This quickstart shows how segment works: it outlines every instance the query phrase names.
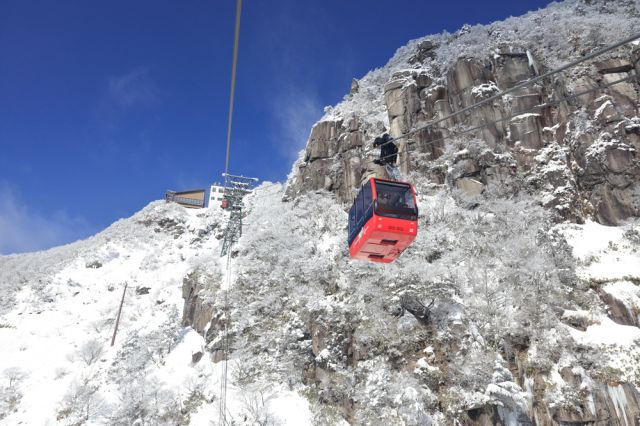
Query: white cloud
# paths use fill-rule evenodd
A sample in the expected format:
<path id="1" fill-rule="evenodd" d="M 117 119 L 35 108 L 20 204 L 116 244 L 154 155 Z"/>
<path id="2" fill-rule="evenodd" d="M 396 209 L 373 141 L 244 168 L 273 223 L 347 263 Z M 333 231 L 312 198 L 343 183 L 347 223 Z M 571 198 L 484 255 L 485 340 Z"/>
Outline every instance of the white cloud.
<path id="1" fill-rule="evenodd" d="M 157 88 L 150 76 L 148 69 L 142 67 L 138 67 L 123 75 L 115 77 L 111 77 L 108 82 L 108 96 L 115 104 L 126 108 L 138 105 L 147 105 L 156 103 L 159 99 L 159 93 Z"/>
<path id="2" fill-rule="evenodd" d="M 321 117 L 323 113 L 323 106 L 319 101 L 318 97 L 297 87 L 291 86 L 285 90 L 281 90 L 275 98 L 271 109 L 277 126 L 276 145 L 282 155 L 284 155 L 288 161 L 294 161 L 297 157 L 300 150 L 304 149 L 312 127 Z"/>
<path id="3" fill-rule="evenodd" d="M 0 254 L 9 254 L 40 250 L 71 242 L 80 238 L 85 237 L 90 233 L 88 223 L 81 218 L 71 216 L 63 211 L 57 211 L 46 217 L 34 211 L 22 201 L 13 187 L 6 182 L 0 181 Z"/>

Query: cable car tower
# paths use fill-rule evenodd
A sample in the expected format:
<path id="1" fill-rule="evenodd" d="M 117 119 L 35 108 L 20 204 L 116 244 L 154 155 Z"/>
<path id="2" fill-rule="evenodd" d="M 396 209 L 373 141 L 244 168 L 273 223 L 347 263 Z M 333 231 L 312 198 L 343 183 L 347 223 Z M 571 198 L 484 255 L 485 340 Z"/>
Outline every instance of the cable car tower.
<path id="1" fill-rule="evenodd" d="M 251 192 L 253 187 L 259 179 L 248 177 L 231 175 L 227 173 L 223 173 L 225 180 L 225 188 L 223 197 L 222 207 L 230 212 L 226 230 L 225 230 L 221 256 L 227 255 L 230 249 L 238 240 L 242 234 L 242 227 L 243 209 L 244 205 L 243 200 L 244 196 Z"/>

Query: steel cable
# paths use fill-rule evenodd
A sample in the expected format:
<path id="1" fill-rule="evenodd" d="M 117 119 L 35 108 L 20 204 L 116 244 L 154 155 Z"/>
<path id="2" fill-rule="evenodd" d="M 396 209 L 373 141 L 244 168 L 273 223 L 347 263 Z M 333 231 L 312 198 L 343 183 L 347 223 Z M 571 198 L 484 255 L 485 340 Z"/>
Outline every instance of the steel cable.
<path id="1" fill-rule="evenodd" d="M 614 85 L 635 79 L 636 75 L 630 75 L 626 77 L 588 90 L 582 91 L 560 99 L 550 101 L 516 113 L 496 120 L 487 122 L 456 132 L 450 134 L 424 143 L 424 145 L 431 145 L 435 143 L 481 129 L 504 121 L 508 121 L 516 117 L 552 106 L 556 106 L 560 104 L 588 94 L 606 89 Z M 381 160 L 392 157 L 392 156 L 401 154 L 401 152 L 396 153 L 379 158 Z M 409 150 L 408 150 L 403 153 L 409 154 Z M 407 164 L 406 161 L 400 164 Z M 437 128 L 440 129 L 447 130 L 443 128 Z"/>
<path id="2" fill-rule="evenodd" d="M 640 38 L 640 32 L 634 35 L 603 48 L 581 58 L 566 64 L 558 68 L 549 71 L 533 78 L 525 80 L 508 89 L 498 93 L 469 106 L 433 121 L 421 127 L 399 136 L 392 139 L 379 146 L 382 146 L 400 139 L 406 138 L 411 135 L 454 117 L 466 112 L 468 112 L 499 98 L 540 81 L 551 76 L 564 71 L 586 61 L 590 60 L 610 51 Z"/>
<path id="3" fill-rule="evenodd" d="M 222 343 L 223 349 L 223 366 L 220 395 L 219 414 L 219 426 L 226 426 L 227 422 L 226 417 L 226 410 L 228 367 L 229 348 L 228 329 L 230 318 L 228 298 L 231 282 L 231 251 L 229 250 L 227 254 L 226 265 L 226 277 L 227 285 L 224 294 L 224 320 L 223 339 Z M 228 176 L 231 141 L 231 134 L 233 117 L 238 54 L 241 12 L 242 8 L 242 0 L 236 0 L 236 14 L 234 35 L 232 68 L 231 85 L 229 105 L 225 163 L 225 193 L 228 185 Z"/>

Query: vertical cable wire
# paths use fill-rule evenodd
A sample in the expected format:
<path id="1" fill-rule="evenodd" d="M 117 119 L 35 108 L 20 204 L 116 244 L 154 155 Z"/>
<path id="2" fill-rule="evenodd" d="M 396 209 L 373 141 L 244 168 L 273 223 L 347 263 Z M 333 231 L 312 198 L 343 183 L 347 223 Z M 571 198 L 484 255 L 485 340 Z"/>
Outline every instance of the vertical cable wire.
<path id="1" fill-rule="evenodd" d="M 219 425 L 224 426 L 227 424 L 226 413 L 228 359 L 229 355 L 228 327 L 230 320 L 228 301 L 228 294 L 231 283 L 230 275 L 231 251 L 228 251 L 226 263 L 227 287 L 224 294 L 224 307 L 223 352 L 223 368 L 220 394 L 219 417 Z M 229 105 L 227 134 L 225 164 L 225 191 L 228 185 L 228 177 L 232 127 L 234 106 L 235 90 L 235 86 L 237 71 L 238 49 L 239 43 L 240 23 L 242 4 L 242 0 L 237 0 L 236 5 L 236 13 L 234 39 L 232 67 L 231 85 Z"/>

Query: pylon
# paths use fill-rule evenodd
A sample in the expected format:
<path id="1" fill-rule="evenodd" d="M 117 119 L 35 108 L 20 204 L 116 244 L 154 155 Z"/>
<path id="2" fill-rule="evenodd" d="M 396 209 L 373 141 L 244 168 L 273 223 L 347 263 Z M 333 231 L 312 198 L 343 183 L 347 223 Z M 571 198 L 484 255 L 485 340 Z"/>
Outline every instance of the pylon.
<path id="1" fill-rule="evenodd" d="M 248 177 L 231 175 L 223 173 L 225 180 L 225 188 L 223 196 L 227 203 L 226 209 L 230 212 L 221 252 L 221 256 L 225 256 L 231 248 L 239 239 L 242 234 L 242 219 L 243 215 L 242 210 L 244 206 L 243 201 L 244 196 L 251 192 L 253 187 L 259 179 Z"/>

